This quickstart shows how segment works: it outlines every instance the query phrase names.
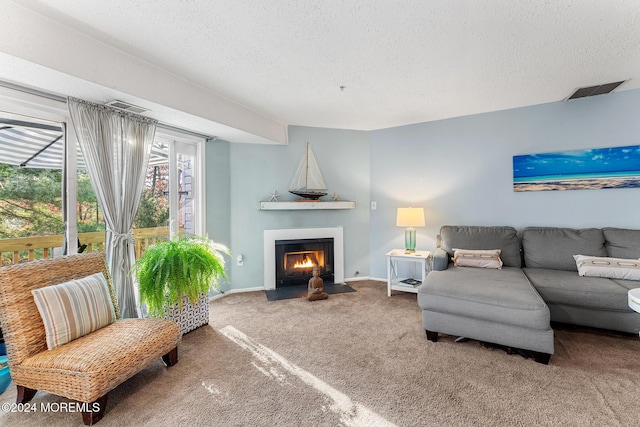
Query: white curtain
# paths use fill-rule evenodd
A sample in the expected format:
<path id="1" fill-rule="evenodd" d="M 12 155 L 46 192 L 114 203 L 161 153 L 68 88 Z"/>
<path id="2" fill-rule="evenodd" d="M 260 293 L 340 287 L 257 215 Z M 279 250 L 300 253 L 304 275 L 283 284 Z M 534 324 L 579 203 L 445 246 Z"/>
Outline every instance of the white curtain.
<path id="1" fill-rule="evenodd" d="M 138 317 L 136 297 L 131 269 L 135 261 L 134 237 L 132 233 L 133 223 L 140 201 L 156 126 L 156 121 L 108 107 L 69 97 L 68 106 L 72 121 L 84 158 L 99 205 L 102 210 L 106 225 L 106 256 L 108 265 L 116 291 L 120 311 L 123 318 L 131 318 Z"/>

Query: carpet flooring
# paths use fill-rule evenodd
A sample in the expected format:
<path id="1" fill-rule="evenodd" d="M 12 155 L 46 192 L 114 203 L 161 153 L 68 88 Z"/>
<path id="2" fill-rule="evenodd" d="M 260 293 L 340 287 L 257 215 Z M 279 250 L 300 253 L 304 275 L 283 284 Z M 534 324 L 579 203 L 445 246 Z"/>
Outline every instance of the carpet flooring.
<path id="1" fill-rule="evenodd" d="M 455 342 L 455 337 L 443 336 L 434 344 L 425 338 L 415 294 L 396 292 L 389 299 L 384 283 L 369 281 L 349 282 L 357 292 L 335 295 L 326 300 L 313 302 L 297 299 L 268 302 L 263 292 L 232 294 L 211 302 L 211 323 L 184 336 L 178 364 L 168 369 L 158 360 L 109 393 L 107 411 L 99 426 L 376 426 L 637 426 L 640 419 L 640 341 L 639 337 L 583 328 L 556 330 L 556 352 L 547 366 L 498 349 L 488 348 L 475 341 Z M 80 415 L 69 411 L 22 413 L 8 411 L 5 404 L 0 414 L 1 426 L 82 426 Z M 66 402 L 66 399 L 39 392 L 32 402 Z M 14 402 L 16 388 L 12 385 L 0 398 L 0 404 Z"/>
<path id="2" fill-rule="evenodd" d="M 266 296 L 268 301 L 274 301 L 297 298 L 302 298 L 307 297 L 308 285 L 301 285 L 297 286 L 289 286 L 265 291 Z M 330 295 L 351 292 L 355 292 L 355 289 L 345 284 L 325 284 L 323 287 L 324 292 Z"/>

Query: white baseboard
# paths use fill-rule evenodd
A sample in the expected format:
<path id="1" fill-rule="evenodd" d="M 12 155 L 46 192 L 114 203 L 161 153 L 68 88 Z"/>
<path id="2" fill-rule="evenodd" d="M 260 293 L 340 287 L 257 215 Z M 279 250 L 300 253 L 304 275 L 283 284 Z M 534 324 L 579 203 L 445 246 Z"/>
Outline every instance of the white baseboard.
<path id="1" fill-rule="evenodd" d="M 349 282 L 366 280 L 370 280 L 371 279 L 367 276 L 361 276 L 363 277 L 358 277 L 346 278 L 345 277 L 344 282 Z"/>
<path id="2" fill-rule="evenodd" d="M 347 278 L 343 281 L 347 282 L 358 281 L 367 280 L 385 282 L 386 284 L 387 280 L 386 278 L 377 278 L 368 276 L 364 276 L 362 277 Z"/>
<path id="3" fill-rule="evenodd" d="M 265 290 L 264 287 L 252 287 L 254 288 L 249 288 L 231 289 L 227 291 L 219 293 L 219 294 L 209 297 L 209 302 L 216 300 L 228 295 L 236 293 L 250 292 L 263 291 Z"/>

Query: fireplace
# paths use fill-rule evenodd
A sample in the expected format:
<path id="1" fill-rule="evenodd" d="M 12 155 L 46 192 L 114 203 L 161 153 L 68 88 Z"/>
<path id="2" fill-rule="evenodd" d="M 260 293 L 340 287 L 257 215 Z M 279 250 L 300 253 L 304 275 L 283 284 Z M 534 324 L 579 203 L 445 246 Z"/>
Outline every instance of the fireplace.
<path id="1" fill-rule="evenodd" d="M 287 286 L 291 286 L 307 284 L 313 273 L 313 268 L 317 266 L 320 271 L 320 276 L 323 280 L 325 284 L 334 283 L 333 264 L 334 264 L 333 247 L 334 243 L 333 238 L 322 238 L 318 239 L 307 239 L 275 240 L 275 258 L 276 288 Z"/>
<path id="2" fill-rule="evenodd" d="M 313 265 L 318 265 L 324 283 L 343 283 L 344 279 L 343 240 L 343 230 L 341 226 L 331 228 L 285 229 L 264 230 L 264 286 L 266 290 L 278 287 L 307 284 L 312 275 Z"/>

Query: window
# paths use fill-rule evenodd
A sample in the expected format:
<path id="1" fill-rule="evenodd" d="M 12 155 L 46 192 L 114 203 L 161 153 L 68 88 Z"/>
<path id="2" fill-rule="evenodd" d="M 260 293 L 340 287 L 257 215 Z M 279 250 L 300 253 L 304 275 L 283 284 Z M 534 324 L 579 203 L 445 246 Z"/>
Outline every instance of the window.
<path id="1" fill-rule="evenodd" d="M 62 192 L 62 175 L 64 127 L 58 123 L 0 111 L 0 238 L 5 242 L 2 246 L 2 265 L 49 256 L 53 247 L 60 246 L 64 229 Z"/>
<path id="2" fill-rule="evenodd" d="M 65 101 L 53 100 L 11 89 L 0 87 L 0 192 L 0 250 L 3 264 L 80 251 L 104 251 L 105 225 L 81 154 L 77 147 L 74 131 L 66 131 L 69 120 Z M 202 198 L 204 139 L 181 132 L 158 127 L 156 133 L 139 209 L 134 224 L 137 256 L 149 245 L 180 232 L 201 233 L 203 229 Z M 26 237 L 37 240 L 16 242 L 10 239 Z M 69 216 L 65 212 L 76 212 Z"/>

